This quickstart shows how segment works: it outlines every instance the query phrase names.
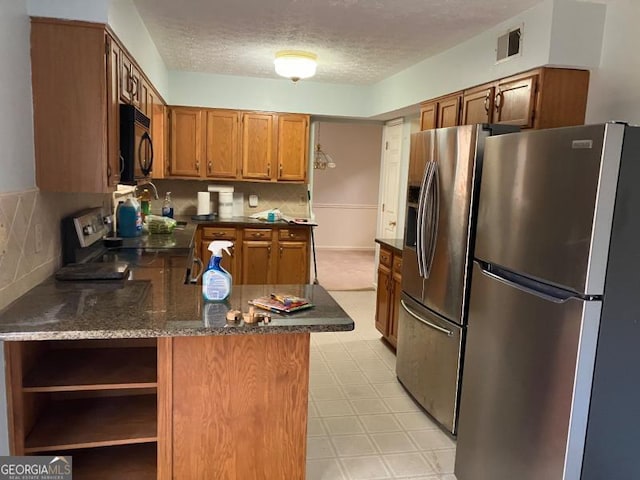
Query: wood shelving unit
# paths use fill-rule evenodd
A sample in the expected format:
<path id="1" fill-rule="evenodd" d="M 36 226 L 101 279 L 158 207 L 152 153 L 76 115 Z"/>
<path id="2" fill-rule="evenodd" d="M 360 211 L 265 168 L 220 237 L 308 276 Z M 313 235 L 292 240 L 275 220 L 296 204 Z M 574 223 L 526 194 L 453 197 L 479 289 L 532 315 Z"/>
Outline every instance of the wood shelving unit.
<path id="1" fill-rule="evenodd" d="M 121 480 L 125 479 L 146 480 L 157 480 L 156 444 L 141 444 L 72 451 L 67 453 L 73 456 L 73 480 Z"/>
<path id="2" fill-rule="evenodd" d="M 62 449 L 81 448 L 153 442 L 157 441 L 157 399 L 155 395 L 136 395 L 138 396 L 84 398 L 78 399 L 52 401 L 45 407 L 25 441 L 25 453 L 57 451 Z"/>
<path id="3" fill-rule="evenodd" d="M 157 341 L 152 339 L 102 341 L 96 340 L 25 342 L 5 342 L 8 391 L 11 453 L 15 455 L 49 454 L 74 456 L 74 479 L 111 479 L 134 478 L 144 480 L 157 478 L 158 436 L 158 392 Z"/>
<path id="4" fill-rule="evenodd" d="M 23 392 L 47 392 L 146 388 L 157 387 L 157 353 L 155 348 L 143 347 L 122 349 L 118 348 L 100 348 L 62 349 L 50 350 L 43 356 L 39 367 L 28 373 L 24 381 Z"/>

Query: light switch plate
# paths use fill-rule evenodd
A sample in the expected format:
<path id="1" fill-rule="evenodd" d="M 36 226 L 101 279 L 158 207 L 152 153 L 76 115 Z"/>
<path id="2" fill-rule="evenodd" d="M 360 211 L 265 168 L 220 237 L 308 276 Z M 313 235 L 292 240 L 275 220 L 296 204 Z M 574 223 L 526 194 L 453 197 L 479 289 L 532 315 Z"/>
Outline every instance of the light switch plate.
<path id="1" fill-rule="evenodd" d="M 258 206 L 258 196 L 254 194 L 250 194 L 252 195 L 249 195 L 249 207 L 250 207 L 254 208 Z"/>

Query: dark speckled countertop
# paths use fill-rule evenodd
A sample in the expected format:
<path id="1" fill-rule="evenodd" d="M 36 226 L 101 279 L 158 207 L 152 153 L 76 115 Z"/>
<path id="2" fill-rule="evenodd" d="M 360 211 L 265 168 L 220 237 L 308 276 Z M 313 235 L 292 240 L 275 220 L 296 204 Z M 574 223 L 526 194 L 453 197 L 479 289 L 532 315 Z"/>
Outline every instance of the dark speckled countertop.
<path id="1" fill-rule="evenodd" d="M 184 270 L 179 268 L 136 267 L 131 270 L 130 280 L 98 282 L 63 282 L 50 279 L 37 286 L 0 312 L 0 339 L 9 340 L 96 339 L 215 335 L 259 334 L 349 331 L 354 329 L 354 322 L 320 285 L 240 285 L 234 286 L 230 302 L 223 304 L 203 302 L 200 285 L 184 285 Z M 225 315 L 229 307 L 247 312 L 250 300 L 273 292 L 280 292 L 306 297 L 314 304 L 313 308 L 286 315 L 273 314 L 273 321 L 267 325 L 227 325 Z"/>
<path id="2" fill-rule="evenodd" d="M 233 217 L 225 219 L 216 218 L 212 220 L 193 220 L 189 217 L 177 217 L 175 219 L 187 221 L 195 225 L 218 226 L 223 226 L 255 227 L 257 228 L 262 227 L 266 228 L 273 227 L 307 227 L 316 226 L 311 224 L 307 225 L 303 224 L 294 224 L 281 220 L 273 222 L 270 222 L 249 217 Z"/>
<path id="3" fill-rule="evenodd" d="M 380 244 L 392 249 L 397 253 L 402 254 L 404 246 L 404 238 L 376 238 L 375 241 Z"/>

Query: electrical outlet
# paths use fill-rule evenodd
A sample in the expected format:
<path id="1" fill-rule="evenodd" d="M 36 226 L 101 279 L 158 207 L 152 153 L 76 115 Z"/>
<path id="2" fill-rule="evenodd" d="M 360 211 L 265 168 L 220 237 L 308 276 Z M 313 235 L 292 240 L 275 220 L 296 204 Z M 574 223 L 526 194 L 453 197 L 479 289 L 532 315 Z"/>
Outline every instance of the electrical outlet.
<path id="1" fill-rule="evenodd" d="M 298 203 L 301 207 L 302 206 L 306 205 L 307 201 L 307 198 L 305 196 L 301 195 L 300 194 Z"/>
<path id="2" fill-rule="evenodd" d="M 40 224 L 36 224 L 35 227 L 35 253 L 39 253 L 42 251 L 43 247 L 43 242 L 42 225 Z"/>

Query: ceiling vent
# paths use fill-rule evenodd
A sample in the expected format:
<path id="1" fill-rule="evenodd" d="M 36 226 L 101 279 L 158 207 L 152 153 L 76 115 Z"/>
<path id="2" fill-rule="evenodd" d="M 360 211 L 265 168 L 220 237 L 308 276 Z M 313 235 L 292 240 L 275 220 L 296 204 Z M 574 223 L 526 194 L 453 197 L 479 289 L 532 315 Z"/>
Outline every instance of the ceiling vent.
<path id="1" fill-rule="evenodd" d="M 498 37 L 497 41 L 496 58 L 496 62 L 499 63 L 521 54 L 522 38 L 522 26 L 517 27 L 509 30 L 504 34 Z"/>

